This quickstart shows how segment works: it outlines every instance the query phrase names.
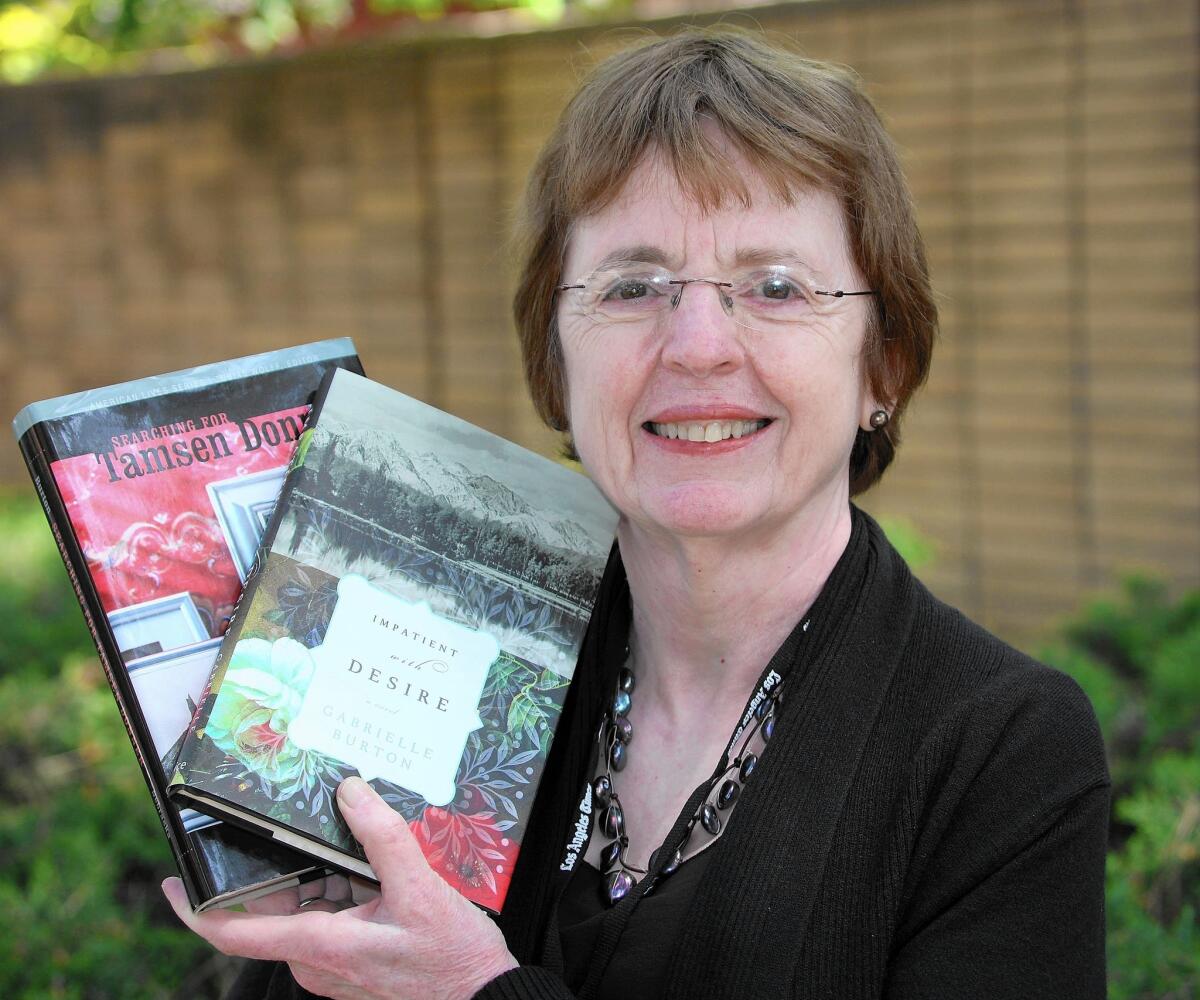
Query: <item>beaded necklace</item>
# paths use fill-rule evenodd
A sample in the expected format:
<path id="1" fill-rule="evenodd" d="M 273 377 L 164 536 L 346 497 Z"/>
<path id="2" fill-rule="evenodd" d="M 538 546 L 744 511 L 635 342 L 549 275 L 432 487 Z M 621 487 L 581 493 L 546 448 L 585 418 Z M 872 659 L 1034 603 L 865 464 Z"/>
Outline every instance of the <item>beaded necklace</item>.
<path id="1" fill-rule="evenodd" d="M 739 798 L 742 788 L 757 768 L 760 753 L 773 736 L 784 679 L 769 666 L 764 671 L 735 728 L 701 800 L 687 824 L 681 841 L 675 845 L 666 864 L 655 872 L 659 878 L 669 876 L 686 860 L 722 834 L 723 817 Z M 624 665 L 618 672 L 615 692 L 599 728 L 599 757 L 603 770 L 591 783 L 592 796 L 602 811 L 597 815 L 597 828 L 609 843 L 601 850 L 601 898 L 606 905 L 613 906 L 626 896 L 649 870 L 630 863 L 627 857 L 629 842 L 624 815 L 613 778 L 626 764 L 634 729 L 628 717 L 635 685 L 634 674 Z M 688 850 L 697 823 L 710 837 L 705 843 Z M 660 850 L 668 848 L 665 844 L 650 857 L 650 870 L 655 870 Z M 806 632 L 810 623 L 806 618 L 801 627 Z"/>

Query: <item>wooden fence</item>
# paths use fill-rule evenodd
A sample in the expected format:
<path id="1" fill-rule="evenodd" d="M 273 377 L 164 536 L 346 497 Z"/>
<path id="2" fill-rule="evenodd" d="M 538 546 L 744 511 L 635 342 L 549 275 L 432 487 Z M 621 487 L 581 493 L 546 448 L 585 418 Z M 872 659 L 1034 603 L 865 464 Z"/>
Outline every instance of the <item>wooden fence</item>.
<path id="1" fill-rule="evenodd" d="M 880 0 L 755 8 L 752 21 L 860 72 L 902 146 L 930 250 L 945 323 L 931 382 L 914 407 L 898 462 L 866 505 L 878 513 L 906 518 L 936 543 L 937 557 L 922 573 L 935 591 L 1006 635 L 1022 638 L 1131 569 L 1149 569 L 1184 587 L 1200 583 L 1200 329 L 1198 325 L 1198 154 L 1200 26 L 1193 0 Z M 575 81 L 591 62 L 630 40 L 626 31 L 594 28 L 468 40 L 398 42 L 195 73 L 0 88 L 0 392 L 4 417 L 36 398 L 316 338 L 350 334 L 373 376 L 533 447 L 555 447 L 526 403 L 508 313 L 513 267 L 505 245 L 510 214 L 533 156 Z M 19 456 L 0 448 L 0 484 L 24 481 Z"/>

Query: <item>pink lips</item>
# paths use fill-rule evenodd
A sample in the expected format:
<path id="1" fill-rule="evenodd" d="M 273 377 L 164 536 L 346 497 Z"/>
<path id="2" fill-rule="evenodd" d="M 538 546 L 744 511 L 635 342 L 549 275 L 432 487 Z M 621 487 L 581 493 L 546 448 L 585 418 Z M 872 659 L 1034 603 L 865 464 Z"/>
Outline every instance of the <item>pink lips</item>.
<path id="1" fill-rule="evenodd" d="M 739 407 L 697 407 L 666 409 L 655 415 L 658 419 L 644 423 L 642 428 L 654 445 L 672 454 L 713 456 L 745 447 L 772 423 L 772 419 Z"/>
<path id="2" fill-rule="evenodd" d="M 706 423 L 716 421 L 730 421 L 739 420 L 743 421 L 770 420 L 766 415 L 737 406 L 723 405 L 697 407 L 693 406 L 670 407 L 657 413 L 648 419 L 646 423 Z"/>

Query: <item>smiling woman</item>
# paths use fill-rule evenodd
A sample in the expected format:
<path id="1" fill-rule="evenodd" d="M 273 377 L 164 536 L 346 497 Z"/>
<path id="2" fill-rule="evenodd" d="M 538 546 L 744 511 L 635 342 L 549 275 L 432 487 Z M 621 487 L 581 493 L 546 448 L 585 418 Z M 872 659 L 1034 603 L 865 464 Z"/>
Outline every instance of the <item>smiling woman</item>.
<path id="1" fill-rule="evenodd" d="M 817 296 L 816 290 L 862 287 L 838 200 L 826 190 L 800 190 L 781 203 L 732 145 L 709 128 L 745 181 L 748 203 L 707 209 L 691 197 L 658 151 L 648 154 L 610 205 L 577 221 L 567 248 L 564 272 L 590 275 L 584 283 L 605 287 L 593 263 L 629 254 L 628 243 L 669 267 L 657 278 L 666 291 L 658 296 L 645 278 L 624 279 L 602 292 L 600 308 L 586 308 L 588 287 L 563 290 L 556 315 L 569 425 L 583 464 L 634 530 L 739 535 L 781 544 L 780 532 L 809 535 L 835 526 L 811 523 L 836 513 L 848 523 L 848 459 L 858 430 L 869 432 L 871 414 L 881 408 L 864 377 L 861 359 L 870 310 L 869 297 Z M 610 322 L 603 295 L 622 295 L 637 305 L 615 307 L 618 318 Z M 627 274 L 642 275 L 655 266 L 644 260 L 617 266 Z M 734 420 L 743 434 L 732 436 Z"/>
<path id="2" fill-rule="evenodd" d="M 431 874 L 407 828 L 352 778 L 338 800 L 382 881 L 382 897 L 352 908 L 337 892 L 314 903 L 273 899 L 269 916 L 184 918 L 226 950 L 290 963 L 249 967 L 236 996 L 298 996 L 296 983 L 331 997 L 638 998 L 677 997 L 1096 998 L 1104 996 L 1103 876 L 1109 781 L 1094 715 L 1074 683 L 1014 651 L 929 595 L 852 497 L 874 484 L 894 458 L 903 411 L 928 371 L 936 318 L 921 241 L 893 146 L 854 78 L 741 33 L 692 31 L 632 48 L 601 65 L 568 106 L 534 169 L 525 208 L 526 255 L 514 308 L 535 404 L 550 425 L 567 433 L 585 468 L 621 514 L 615 547 L 498 929 Z"/>

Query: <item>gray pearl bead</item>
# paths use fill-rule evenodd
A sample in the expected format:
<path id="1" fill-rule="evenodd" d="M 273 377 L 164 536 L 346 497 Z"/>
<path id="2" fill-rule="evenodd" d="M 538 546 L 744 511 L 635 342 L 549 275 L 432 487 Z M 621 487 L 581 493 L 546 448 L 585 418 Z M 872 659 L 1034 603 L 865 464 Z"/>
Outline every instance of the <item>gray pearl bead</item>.
<path id="1" fill-rule="evenodd" d="M 722 785 L 718 793 L 716 803 L 718 809 L 723 810 L 728 809 L 736 800 L 740 792 L 740 787 L 736 782 L 731 779 L 727 779 Z"/>
<path id="2" fill-rule="evenodd" d="M 756 755 L 748 752 L 742 760 L 739 770 L 739 778 L 742 783 L 745 783 L 755 771 L 758 764 L 758 759 Z"/>
<path id="3" fill-rule="evenodd" d="M 706 802 L 701 808 L 700 819 L 705 830 L 714 836 L 718 835 L 721 829 L 721 820 L 715 808 L 710 804 Z"/>
<path id="4" fill-rule="evenodd" d="M 631 742 L 633 730 L 632 724 L 628 718 L 619 718 L 614 721 L 613 729 L 617 740 L 623 743 Z"/>
<path id="5" fill-rule="evenodd" d="M 611 780 L 608 775 L 600 775 L 593 781 L 592 788 L 593 795 L 598 805 L 602 807 L 608 806 L 611 800 L 612 789 Z"/>
<path id="6" fill-rule="evenodd" d="M 620 690 L 626 693 L 632 693 L 635 683 L 633 673 L 627 668 L 621 668 L 618 678 L 618 686 Z"/>
<path id="7" fill-rule="evenodd" d="M 612 712 L 614 719 L 621 718 L 627 715 L 631 706 L 631 697 L 628 691 L 620 690 L 615 694 L 612 707 Z"/>
<path id="8" fill-rule="evenodd" d="M 606 837 L 614 840 L 623 836 L 625 832 L 623 814 L 620 805 L 615 802 L 608 806 L 603 815 L 601 823 L 602 831 Z"/>
<path id="9" fill-rule="evenodd" d="M 627 761 L 627 753 L 626 744 L 617 740 L 613 744 L 609 752 L 609 763 L 612 770 L 618 772 L 623 770 Z"/>
<path id="10" fill-rule="evenodd" d="M 617 863 L 621 849 L 621 845 L 619 841 L 615 841 L 605 847 L 601 852 L 601 871 L 607 872 Z"/>
<path id="11" fill-rule="evenodd" d="M 617 870 L 606 876 L 603 881 L 602 896 L 603 901 L 610 906 L 615 904 L 625 897 L 633 887 L 633 879 L 628 873 L 622 870 Z"/>

